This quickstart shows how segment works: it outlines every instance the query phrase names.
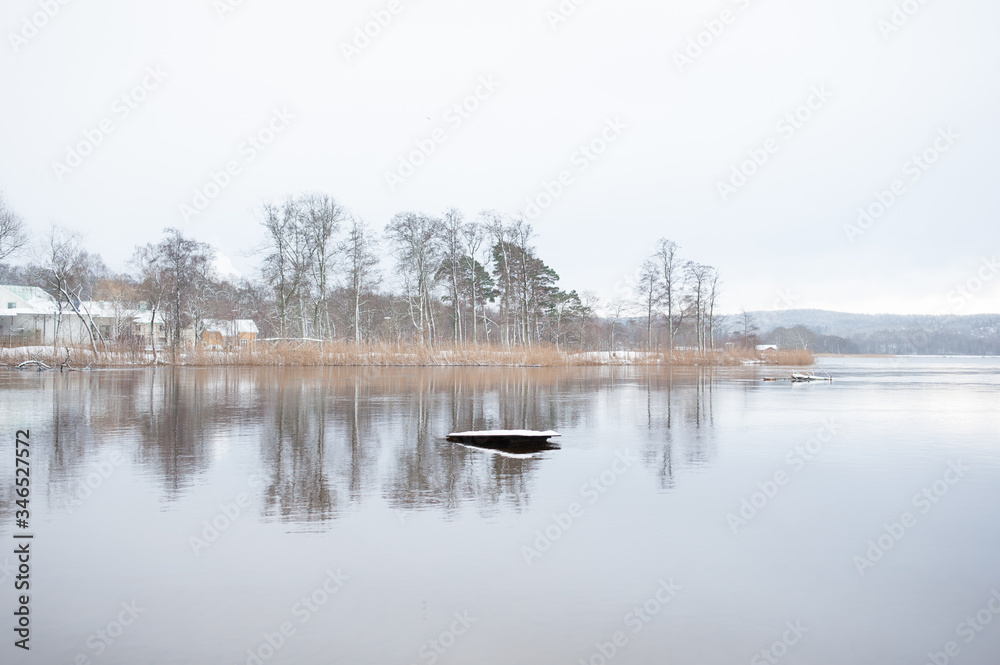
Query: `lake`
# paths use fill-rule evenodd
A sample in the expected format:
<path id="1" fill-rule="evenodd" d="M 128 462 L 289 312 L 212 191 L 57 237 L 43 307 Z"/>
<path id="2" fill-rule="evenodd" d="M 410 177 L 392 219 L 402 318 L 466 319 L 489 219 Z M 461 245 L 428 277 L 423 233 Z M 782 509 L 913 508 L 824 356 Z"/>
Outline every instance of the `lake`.
<path id="1" fill-rule="evenodd" d="M 789 371 L 765 367 L 669 370 L 660 368 L 179 368 L 77 372 L 0 372 L 2 629 L 4 663 L 93 664 L 180 663 L 441 663 L 603 663 L 976 664 L 1000 660 L 1000 358 L 821 358 L 834 383 L 762 382 L 763 376 L 787 376 Z M 30 428 L 30 653 L 14 648 L 16 545 L 14 478 L 15 432 Z M 514 456 L 448 443 L 448 431 L 482 428 L 555 429 L 559 449 Z"/>

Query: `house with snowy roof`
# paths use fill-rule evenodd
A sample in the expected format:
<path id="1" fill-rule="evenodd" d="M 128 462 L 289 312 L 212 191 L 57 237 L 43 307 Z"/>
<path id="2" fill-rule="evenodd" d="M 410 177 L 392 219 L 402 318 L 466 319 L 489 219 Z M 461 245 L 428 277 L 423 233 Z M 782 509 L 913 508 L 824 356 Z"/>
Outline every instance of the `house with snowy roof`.
<path id="1" fill-rule="evenodd" d="M 74 302 L 78 314 L 71 305 L 63 303 L 62 309 L 51 295 L 39 287 L 15 285 L 0 285 L 0 344 L 10 346 L 63 344 L 68 345 L 89 344 L 91 331 L 96 338 L 113 342 L 129 337 L 149 341 L 151 333 L 157 335 L 157 344 L 165 342 L 162 319 L 153 322 L 151 313 L 142 303 L 138 309 L 107 301 L 86 301 Z"/>
<path id="2" fill-rule="evenodd" d="M 204 327 L 201 336 L 202 343 L 209 348 L 229 348 L 241 346 L 252 346 L 255 342 L 259 333 L 259 329 L 253 320 L 245 319 L 233 319 L 231 320 L 207 320 L 202 323 Z"/>

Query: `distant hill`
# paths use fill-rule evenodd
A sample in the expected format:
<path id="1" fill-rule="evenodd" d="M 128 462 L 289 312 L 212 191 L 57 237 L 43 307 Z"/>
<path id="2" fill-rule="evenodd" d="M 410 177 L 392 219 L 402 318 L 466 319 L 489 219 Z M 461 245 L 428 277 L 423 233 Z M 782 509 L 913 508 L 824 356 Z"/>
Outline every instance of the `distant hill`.
<path id="1" fill-rule="evenodd" d="M 804 342 L 817 351 L 857 353 L 1000 355 L 1000 314 L 958 315 L 875 315 L 846 313 L 821 310 L 752 311 L 763 341 L 788 346 L 801 346 Z M 813 335 L 803 335 L 803 329 L 809 330 Z"/>

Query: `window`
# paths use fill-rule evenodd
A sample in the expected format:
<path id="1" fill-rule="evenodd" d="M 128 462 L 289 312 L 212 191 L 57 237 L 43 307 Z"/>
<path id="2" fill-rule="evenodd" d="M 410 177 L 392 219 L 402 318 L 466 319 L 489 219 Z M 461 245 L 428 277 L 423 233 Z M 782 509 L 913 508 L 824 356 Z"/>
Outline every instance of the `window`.
<path id="1" fill-rule="evenodd" d="M 7 309 L 16 309 L 16 302 L 8 302 L 7 305 Z"/>

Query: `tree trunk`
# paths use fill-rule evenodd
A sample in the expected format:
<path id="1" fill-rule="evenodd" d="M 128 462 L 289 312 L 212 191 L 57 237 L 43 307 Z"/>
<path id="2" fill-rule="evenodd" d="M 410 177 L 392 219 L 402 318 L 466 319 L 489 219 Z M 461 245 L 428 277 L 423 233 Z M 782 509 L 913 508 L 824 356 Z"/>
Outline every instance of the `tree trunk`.
<path id="1" fill-rule="evenodd" d="M 158 357 L 157 358 L 156 338 L 155 329 L 156 309 L 155 305 L 152 309 L 152 313 L 150 327 L 151 340 L 151 344 L 153 355 L 154 367 L 157 363 Z"/>

